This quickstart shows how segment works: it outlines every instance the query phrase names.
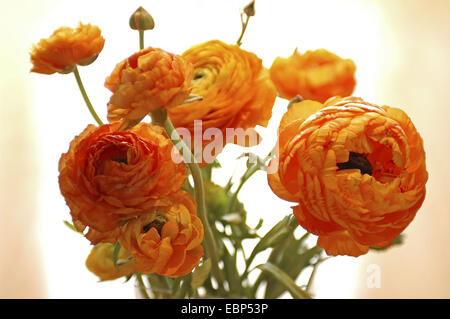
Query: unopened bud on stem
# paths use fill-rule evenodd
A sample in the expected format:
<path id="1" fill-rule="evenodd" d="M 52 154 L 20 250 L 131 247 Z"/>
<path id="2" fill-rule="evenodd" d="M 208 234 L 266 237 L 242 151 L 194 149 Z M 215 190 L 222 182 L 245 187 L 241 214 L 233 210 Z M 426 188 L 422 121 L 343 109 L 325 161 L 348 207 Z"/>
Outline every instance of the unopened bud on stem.
<path id="1" fill-rule="evenodd" d="M 255 14 L 255 0 L 254 0 L 250 2 L 243 10 L 246 15 L 250 17 L 250 16 L 254 16 Z"/>
<path id="2" fill-rule="evenodd" d="M 153 18 L 144 8 L 140 7 L 131 15 L 129 22 L 131 29 L 136 30 L 142 31 L 147 30 L 152 30 L 154 27 L 154 22 Z"/>

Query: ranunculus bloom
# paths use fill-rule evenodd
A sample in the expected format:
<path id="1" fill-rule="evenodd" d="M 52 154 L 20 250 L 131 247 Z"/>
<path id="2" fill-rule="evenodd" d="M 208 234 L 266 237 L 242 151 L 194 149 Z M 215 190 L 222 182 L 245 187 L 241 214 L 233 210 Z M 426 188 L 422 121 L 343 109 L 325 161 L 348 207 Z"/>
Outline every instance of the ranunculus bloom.
<path id="1" fill-rule="evenodd" d="M 163 276 L 177 277 L 190 273 L 198 263 L 203 254 L 202 242 L 204 233 L 203 226 L 196 214 L 196 203 L 189 193 L 182 191 L 172 194 L 171 203 L 159 205 L 152 208 L 150 212 L 126 223 L 121 229 L 120 241 L 121 245 L 131 252 L 136 261 L 135 269 L 143 273 L 156 273 Z"/>
<path id="2" fill-rule="evenodd" d="M 336 55 L 324 49 L 320 49 L 313 51 L 307 51 L 303 54 L 298 53 L 296 48 L 292 56 L 287 58 L 277 57 L 274 61 L 270 69 L 270 76 L 277 89 L 280 96 L 284 98 L 291 99 L 300 94 L 306 100 L 315 100 L 323 103 L 329 98 L 335 96 L 347 96 L 351 95 L 356 84 L 354 73 L 355 73 L 356 67 L 353 61 L 349 59 L 343 59 Z"/>
<path id="3" fill-rule="evenodd" d="M 276 195 L 288 201 L 298 202 L 293 211 L 300 225 L 310 232 L 319 236 L 317 245 L 324 248 L 329 255 L 343 255 L 358 256 L 367 252 L 370 247 L 386 247 L 401 233 L 414 218 L 425 197 L 425 186 L 428 176 L 425 165 L 425 155 L 422 139 L 409 118 L 402 110 L 386 106 L 381 107 L 366 102 L 359 98 L 349 97 L 344 99 L 332 98 L 323 105 L 318 102 L 308 100 L 292 105 L 280 122 L 277 156 L 273 159 L 278 166 L 277 172 L 268 175 L 269 184 Z"/>
<path id="4" fill-rule="evenodd" d="M 72 218 L 77 229 L 82 232 L 89 225 L 89 232 L 85 235 L 93 244 L 103 241 L 115 242 L 118 234 L 118 227 L 120 222 L 139 215 L 147 213 L 152 206 L 166 202 L 165 197 L 181 189 L 187 176 L 183 161 L 176 159 L 177 164 L 172 160 L 172 156 L 181 156 L 173 149 L 173 144 L 161 127 L 142 123 L 127 131 L 116 132 L 121 122 L 98 127 L 90 125 L 78 136 L 71 143 L 68 152 L 62 155 L 59 164 L 59 182 L 61 191 L 71 211 Z"/>
<path id="5" fill-rule="evenodd" d="M 150 47 L 142 50 L 136 53 L 118 64 L 110 76 L 106 79 L 105 86 L 113 92 L 113 94 L 108 105 L 108 121 L 113 122 L 125 119 L 124 125 L 132 125 L 140 120 L 148 114 L 153 111 L 160 108 L 169 108 L 175 105 L 181 104 L 190 94 L 190 85 L 193 75 L 193 70 L 192 65 L 177 55 L 172 54 L 160 49 Z"/>
<path id="6" fill-rule="evenodd" d="M 46 74 L 52 74 L 56 72 L 63 73 L 68 73 L 72 71 L 77 64 L 82 65 L 86 65 L 92 63 L 96 58 L 103 48 L 105 40 L 101 35 L 101 31 L 98 27 L 93 25 L 80 23 L 76 29 L 65 27 L 61 27 L 55 31 L 49 38 L 41 39 L 39 43 L 33 45 L 30 55 L 33 66 L 31 72 Z"/>
<path id="7" fill-rule="evenodd" d="M 109 280 L 113 280 L 124 276 L 128 276 L 134 273 L 135 271 L 132 261 L 120 265 L 120 261 L 131 258 L 131 253 L 122 247 L 120 249 L 117 258 L 117 267 L 114 266 L 113 257 L 114 245 L 110 243 L 101 243 L 93 247 L 85 263 L 89 271 L 90 271 L 99 277 L 101 281 Z"/>
<path id="8" fill-rule="evenodd" d="M 266 126 L 272 114 L 272 109 L 276 96 L 276 89 L 270 80 L 268 70 L 263 67 L 262 62 L 255 54 L 242 50 L 238 45 L 229 45 L 220 41 L 214 40 L 194 46 L 182 54 L 183 58 L 194 65 L 194 78 L 192 82 L 192 93 L 201 96 L 204 100 L 177 106 L 168 110 L 171 119 L 175 127 L 180 127 L 189 129 L 191 136 L 194 137 L 194 120 L 202 120 L 202 134 L 209 128 L 219 128 L 225 140 L 226 134 L 226 128 L 235 128 L 250 129 L 256 138 L 258 134 L 252 129 L 257 125 Z M 233 142 L 239 144 L 256 144 L 259 140 L 251 141 L 237 138 L 223 142 Z M 203 144 L 209 144 L 209 140 L 205 139 Z M 211 142 L 216 137 L 212 135 Z"/>

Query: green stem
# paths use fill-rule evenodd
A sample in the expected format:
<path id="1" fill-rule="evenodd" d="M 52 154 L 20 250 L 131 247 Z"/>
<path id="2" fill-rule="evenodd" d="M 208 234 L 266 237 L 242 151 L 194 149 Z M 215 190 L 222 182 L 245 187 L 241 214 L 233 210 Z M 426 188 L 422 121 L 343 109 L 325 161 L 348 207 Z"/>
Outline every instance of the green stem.
<path id="1" fill-rule="evenodd" d="M 202 168 L 201 171 L 202 169 L 203 178 L 206 180 L 211 181 L 212 175 L 212 165 L 210 164 L 207 166 Z"/>
<path id="2" fill-rule="evenodd" d="M 313 265 L 313 269 L 311 273 L 305 289 L 306 292 L 309 293 L 309 291 L 312 285 L 314 277 L 316 273 L 317 269 L 319 265 L 320 264 L 326 260 L 332 258 L 330 257 L 327 257 L 320 259 Z"/>
<path id="3" fill-rule="evenodd" d="M 150 299 L 150 297 L 147 292 L 147 289 L 143 281 L 142 276 L 140 273 L 135 273 L 135 275 L 139 285 L 139 288 L 140 292 L 145 299 Z"/>
<path id="4" fill-rule="evenodd" d="M 202 174 L 200 169 L 196 162 L 194 156 L 189 148 L 180 137 L 176 131 L 169 117 L 167 117 L 164 123 L 164 127 L 168 135 L 183 157 L 190 169 L 194 182 L 194 190 L 198 208 L 198 215 L 202 222 L 205 230 L 204 243 L 206 254 L 211 260 L 212 268 L 212 272 L 217 281 L 219 286 L 219 290 L 223 291 L 223 282 L 222 273 L 218 265 L 218 261 L 216 245 L 211 227 L 208 221 L 205 200 L 205 195 Z M 152 116 L 152 119 L 159 117 L 157 116 Z"/>
<path id="5" fill-rule="evenodd" d="M 85 102 L 91 114 L 95 120 L 98 124 L 98 125 L 102 125 L 104 124 L 99 117 L 95 111 L 88 97 L 84 87 L 77 67 L 76 66 L 73 72 L 75 76 L 78 86 Z"/>
<path id="6" fill-rule="evenodd" d="M 144 30 L 139 30 L 139 44 L 140 50 L 144 49 Z"/>
<path id="7" fill-rule="evenodd" d="M 244 174 L 241 178 L 240 183 L 237 188 L 229 202 L 229 204 L 227 210 L 228 213 L 232 212 L 234 208 L 235 203 L 237 199 L 238 194 L 243 186 L 250 177 L 259 170 L 258 166 L 259 165 L 255 164 L 247 168 L 246 172 Z M 269 153 L 263 160 L 264 163 L 272 157 L 275 153 L 275 149 L 272 149 Z M 229 183 L 230 185 L 231 178 L 229 182 L 225 188 L 227 189 L 228 185 Z"/>
<path id="8" fill-rule="evenodd" d="M 249 167 L 242 177 L 237 189 L 236 190 L 233 194 L 231 199 L 230 199 L 228 207 L 226 211 L 229 213 L 234 209 L 235 203 L 236 203 L 238 194 L 245 183 L 253 174 L 259 170 L 257 166 L 258 165 L 254 165 Z"/>
<path id="9" fill-rule="evenodd" d="M 246 15 L 247 18 L 246 19 L 245 23 L 242 23 L 242 30 L 240 36 L 237 41 L 237 45 L 240 46 L 242 43 L 242 39 L 246 30 L 250 17 L 251 16 Z M 241 16 L 241 22 L 242 20 L 242 14 Z"/>

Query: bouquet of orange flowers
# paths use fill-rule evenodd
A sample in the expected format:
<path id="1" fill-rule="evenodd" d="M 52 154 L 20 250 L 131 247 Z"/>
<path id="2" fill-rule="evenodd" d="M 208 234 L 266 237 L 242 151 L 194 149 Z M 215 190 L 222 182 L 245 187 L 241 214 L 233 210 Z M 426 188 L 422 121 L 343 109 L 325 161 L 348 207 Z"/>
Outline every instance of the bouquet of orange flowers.
<path id="1" fill-rule="evenodd" d="M 86 261 L 87 268 L 102 280 L 134 277 L 144 298 L 256 298 L 262 288 L 264 298 L 277 298 L 287 291 L 294 298 L 311 298 L 309 288 L 317 266 L 330 256 L 345 255 L 357 257 L 373 249 L 383 249 L 402 242 L 401 232 L 412 222 L 424 199 L 427 176 L 423 141 L 409 118 L 401 109 L 373 104 L 351 95 L 355 86 L 355 63 L 323 49 L 301 53 L 296 50 L 289 58 L 277 58 L 268 70 L 257 55 L 240 48 L 244 33 L 255 9 L 253 0 L 241 13 L 242 31 L 235 45 L 213 40 L 193 46 L 180 55 L 144 45 L 144 32 L 154 28 L 153 17 L 140 6 L 129 20 L 130 27 L 139 33 L 140 50 L 119 62 L 104 83 L 112 93 L 107 106 L 107 124 L 103 123 L 90 102 L 77 67 L 92 64 L 102 50 L 105 41 L 98 26 L 80 23 L 77 28 L 61 27 L 48 38 L 34 45 L 31 52 L 32 72 L 44 74 L 73 73 L 88 108 L 97 124 L 90 124 L 71 141 L 67 152 L 59 159 L 59 184 L 72 218 L 72 223 L 65 222 L 94 245 Z M 246 151 L 247 168 L 236 188 L 231 181 L 223 187 L 212 182 L 212 172 L 221 167 L 216 158 L 228 142 L 246 147 L 258 144 L 261 139 L 254 127 L 267 126 L 276 98 L 286 99 L 286 112 L 279 123 L 277 144 L 264 159 Z M 278 197 L 293 203 L 293 214 L 281 219 L 267 234 L 257 234 L 261 224 L 253 228 L 247 225 L 245 205 L 238 200 L 238 192 L 256 171 L 266 171 L 269 186 Z M 311 271 L 308 285 L 300 286 L 295 282 L 303 271 Z M 255 256 L 270 249 L 266 262 L 254 266 Z M 248 255 L 242 241 L 255 238 L 257 242 Z M 311 235 L 317 235 L 317 246 L 309 247 L 306 239 Z M 238 253 L 244 257 L 244 271 L 238 271 Z M 293 233 L 300 226 L 307 230 L 300 238 Z M 255 269 L 259 269 L 259 276 L 253 280 L 248 275 Z M 150 124 L 144 119 L 150 115 Z"/>

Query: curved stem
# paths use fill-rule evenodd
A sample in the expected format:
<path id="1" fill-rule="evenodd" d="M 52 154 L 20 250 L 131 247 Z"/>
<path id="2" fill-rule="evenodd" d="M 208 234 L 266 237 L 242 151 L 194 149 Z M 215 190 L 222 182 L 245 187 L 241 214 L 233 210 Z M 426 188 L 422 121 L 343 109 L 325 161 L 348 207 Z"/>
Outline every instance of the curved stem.
<path id="1" fill-rule="evenodd" d="M 234 206 L 237 199 L 238 194 L 243 186 L 250 177 L 259 170 L 258 166 L 255 164 L 249 167 L 248 167 L 246 171 L 241 178 L 240 184 L 239 184 L 237 189 L 236 190 L 233 194 L 231 199 L 230 200 L 226 211 L 229 213 L 234 209 Z M 272 157 L 275 153 L 275 148 L 274 147 L 269 153 L 263 160 L 264 163 Z M 228 187 L 228 183 L 226 187 L 227 188 Z"/>
<path id="2" fill-rule="evenodd" d="M 189 148 L 179 136 L 169 118 L 167 117 L 164 123 L 164 127 L 168 135 L 183 157 L 190 169 L 194 182 L 194 190 L 198 208 L 198 215 L 202 222 L 205 230 L 204 243 L 206 254 L 211 260 L 212 268 L 212 272 L 218 283 L 220 291 L 223 289 L 223 282 L 222 273 L 218 265 L 218 260 L 215 240 L 214 239 L 213 233 L 208 221 L 205 200 L 205 195 L 202 174 L 200 169 L 196 162 L 194 156 Z"/>
<path id="3" fill-rule="evenodd" d="M 75 65 L 75 68 L 73 72 L 75 76 L 78 86 L 85 102 L 89 110 L 89 111 L 95 120 L 98 124 L 98 125 L 102 125 L 104 124 L 99 117 L 95 111 L 88 97 L 84 87 L 77 67 Z"/>
<path id="4" fill-rule="evenodd" d="M 250 167 L 249 167 L 242 177 L 239 185 L 235 192 L 233 193 L 232 197 L 229 202 L 228 207 L 226 211 L 229 213 L 234 209 L 235 202 L 236 204 L 238 194 L 245 183 L 253 174 L 259 170 L 257 166 L 258 165 L 254 165 Z"/>
<path id="5" fill-rule="evenodd" d="M 143 281 L 142 276 L 140 273 L 135 273 L 136 278 L 138 282 L 139 286 L 140 293 L 142 294 L 143 298 L 148 299 L 150 299 L 150 297 L 147 292 L 147 289 Z"/>
<path id="6" fill-rule="evenodd" d="M 242 23 L 242 30 L 240 36 L 237 41 L 237 45 L 240 46 L 242 43 L 242 39 L 246 30 L 250 17 L 250 16 L 247 15 L 246 18 L 247 16 L 245 23 Z M 241 14 L 241 18 L 242 20 L 242 16 Z"/>

